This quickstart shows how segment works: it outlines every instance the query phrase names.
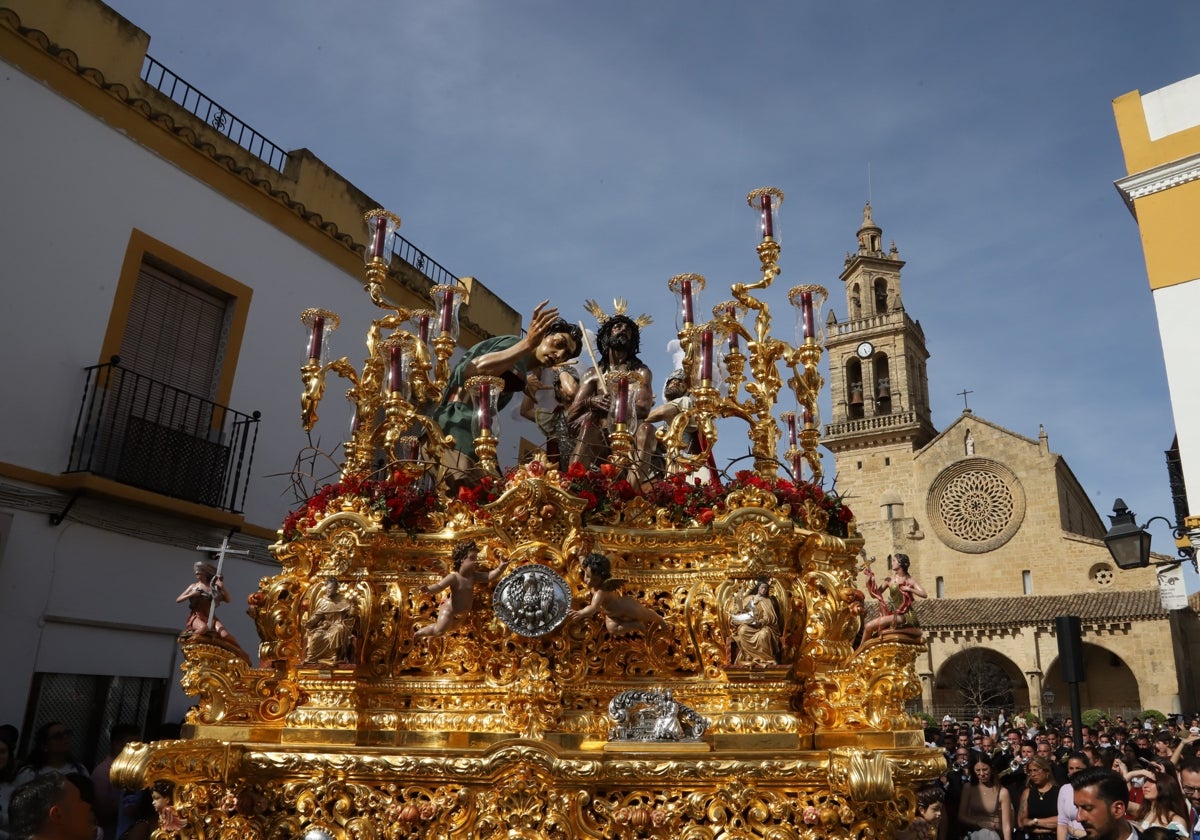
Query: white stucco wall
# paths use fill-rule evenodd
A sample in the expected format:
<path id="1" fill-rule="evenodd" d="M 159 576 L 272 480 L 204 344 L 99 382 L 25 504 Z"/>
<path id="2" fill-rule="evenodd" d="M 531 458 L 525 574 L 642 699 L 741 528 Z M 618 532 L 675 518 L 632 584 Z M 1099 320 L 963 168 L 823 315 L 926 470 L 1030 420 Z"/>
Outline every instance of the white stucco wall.
<path id="1" fill-rule="evenodd" d="M 1195 126 L 1200 125 L 1200 74 L 1143 95 L 1142 100 L 1149 136 L 1152 141 Z"/>
<path id="2" fill-rule="evenodd" d="M 1169 388 L 1185 481 L 1189 492 L 1190 515 L 1200 515 L 1200 385 L 1197 381 L 1197 359 L 1200 354 L 1200 279 L 1155 290 L 1154 297 Z"/>

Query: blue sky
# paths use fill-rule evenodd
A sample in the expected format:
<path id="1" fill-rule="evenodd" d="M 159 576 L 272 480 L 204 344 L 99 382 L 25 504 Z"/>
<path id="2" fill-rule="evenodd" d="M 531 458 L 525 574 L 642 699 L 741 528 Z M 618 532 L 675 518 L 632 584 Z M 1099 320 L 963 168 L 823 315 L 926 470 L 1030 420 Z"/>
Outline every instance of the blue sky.
<path id="1" fill-rule="evenodd" d="M 747 190 L 768 184 L 783 188 L 781 277 L 770 293 L 779 334 L 791 336 L 786 289 L 802 281 L 825 284 L 840 318 L 846 309 L 838 277 L 870 191 L 876 220 L 906 261 L 903 303 L 927 332 L 934 423 L 942 429 L 960 414 L 964 387 L 976 413 L 1031 438 L 1044 423 L 1052 449 L 1064 455 L 1102 515 L 1119 495 L 1142 517 L 1172 514 L 1163 457 L 1174 433 L 1159 341 L 1136 226 L 1111 183 L 1125 174 L 1110 100 L 1136 88 L 1145 93 L 1200 72 L 1194 46 L 1200 23 L 1196 2 L 786 2 L 450 0 L 423 2 L 272 0 L 109 0 L 111 6 L 151 35 L 150 54 L 284 148 L 305 147 L 405 220 L 401 233 L 456 274 L 477 276 L 525 313 L 546 296 L 580 319 L 583 299 L 625 296 L 657 320 L 643 335 L 644 355 L 660 381 L 671 365 L 664 348 L 675 329 L 666 279 L 682 271 L 705 274 L 712 290 L 757 278 L 755 217 L 744 203 Z M 338 309 L 359 304 L 346 299 L 304 302 Z M 1159 529 L 1154 547 L 1168 552 L 1169 536 Z"/>

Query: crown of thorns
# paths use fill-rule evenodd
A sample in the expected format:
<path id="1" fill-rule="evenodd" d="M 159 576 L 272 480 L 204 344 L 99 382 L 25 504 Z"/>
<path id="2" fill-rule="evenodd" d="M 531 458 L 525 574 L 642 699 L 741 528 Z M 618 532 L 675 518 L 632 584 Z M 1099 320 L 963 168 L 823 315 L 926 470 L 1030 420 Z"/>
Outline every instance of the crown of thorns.
<path id="1" fill-rule="evenodd" d="M 599 303 L 593 300 L 586 300 L 584 305 L 586 310 L 596 318 L 599 326 L 603 327 L 608 321 L 617 316 L 627 316 L 628 301 L 623 298 L 614 298 L 614 306 L 612 314 L 607 314 Z M 631 320 L 640 328 L 651 324 L 653 319 L 650 315 L 644 313 Z"/>

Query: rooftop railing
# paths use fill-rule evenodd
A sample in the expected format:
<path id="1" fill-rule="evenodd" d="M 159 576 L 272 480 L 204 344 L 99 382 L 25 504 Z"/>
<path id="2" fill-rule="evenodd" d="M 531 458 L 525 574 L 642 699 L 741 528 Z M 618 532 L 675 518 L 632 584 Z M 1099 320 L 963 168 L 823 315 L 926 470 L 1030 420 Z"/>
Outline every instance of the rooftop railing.
<path id="1" fill-rule="evenodd" d="M 278 171 L 283 172 L 289 159 L 288 153 L 148 54 L 143 62 L 142 79 L 176 103 Z M 402 236 L 397 236 L 393 250 L 394 255 L 411 265 L 434 284 L 457 285 L 459 278 Z"/>
<path id="2" fill-rule="evenodd" d="M 288 153 L 152 57 L 146 55 L 141 76 L 143 80 L 182 107 L 195 115 L 207 124 L 262 160 L 274 169 L 282 172 L 288 161 Z"/>

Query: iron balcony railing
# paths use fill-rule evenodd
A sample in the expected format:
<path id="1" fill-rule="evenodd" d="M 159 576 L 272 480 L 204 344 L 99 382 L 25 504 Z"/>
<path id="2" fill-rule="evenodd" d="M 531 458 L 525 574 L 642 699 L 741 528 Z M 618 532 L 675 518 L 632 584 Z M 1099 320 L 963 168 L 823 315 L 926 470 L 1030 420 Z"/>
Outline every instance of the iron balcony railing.
<path id="1" fill-rule="evenodd" d="M 88 367 L 68 465 L 67 473 L 85 472 L 168 496 L 235 513 L 243 512 L 261 413 L 244 414 L 121 367 L 117 356 L 109 363 Z"/>
<path id="2" fill-rule="evenodd" d="M 288 161 L 288 153 L 152 57 L 146 54 L 143 64 L 141 78 L 150 85 L 224 135 L 265 162 L 276 170 L 282 172 Z"/>

